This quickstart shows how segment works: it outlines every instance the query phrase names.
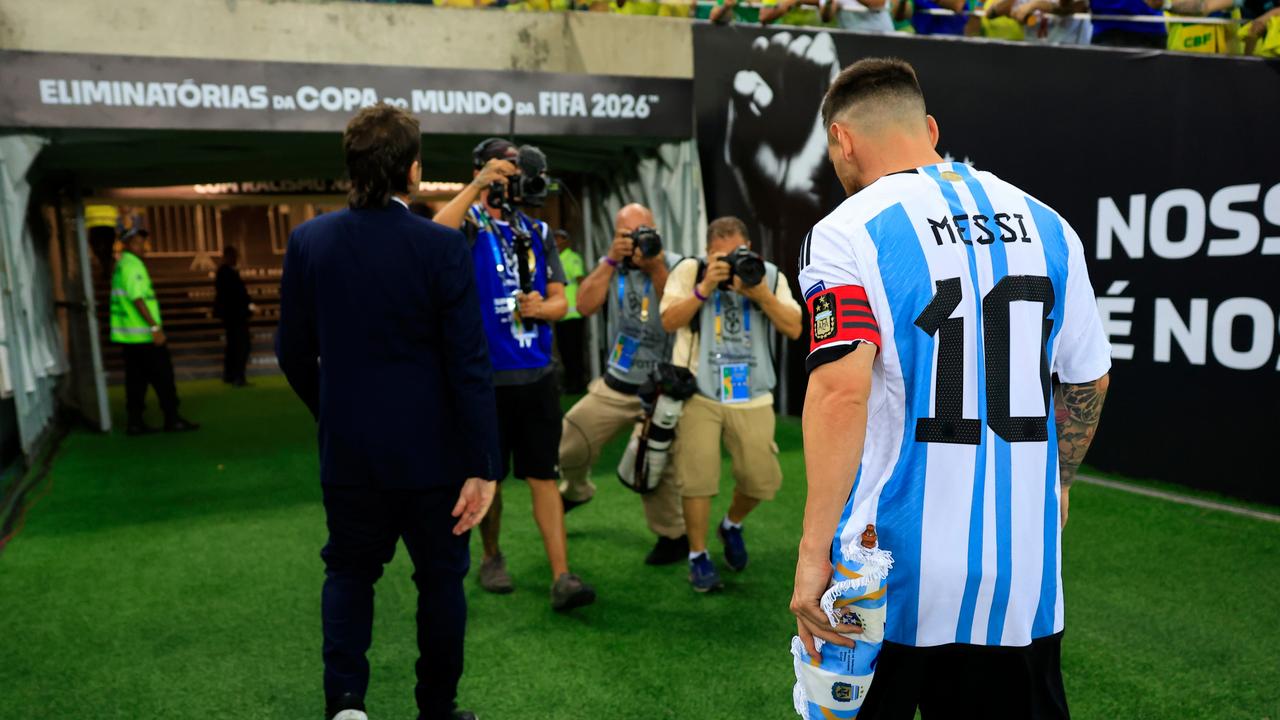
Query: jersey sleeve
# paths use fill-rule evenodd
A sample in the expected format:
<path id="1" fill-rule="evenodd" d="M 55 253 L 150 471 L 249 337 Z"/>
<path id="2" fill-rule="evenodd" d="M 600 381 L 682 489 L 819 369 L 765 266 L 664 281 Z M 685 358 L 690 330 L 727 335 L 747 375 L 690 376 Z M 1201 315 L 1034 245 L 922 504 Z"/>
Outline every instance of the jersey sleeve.
<path id="1" fill-rule="evenodd" d="M 810 352 L 805 364 L 809 372 L 824 364 L 838 360 L 854 350 L 859 343 L 868 342 L 880 347 L 881 342 L 879 326 L 864 288 L 852 238 L 842 236 L 821 223 L 811 232 L 802 249 L 800 279 L 810 319 Z"/>
<path id="2" fill-rule="evenodd" d="M 1062 382 L 1075 384 L 1091 382 L 1105 375 L 1111 367 L 1111 347 L 1103 327 L 1094 291 L 1089 278 L 1083 246 L 1074 230 L 1064 222 L 1064 235 L 1068 245 L 1068 268 L 1062 326 L 1053 360 L 1053 370 Z"/>

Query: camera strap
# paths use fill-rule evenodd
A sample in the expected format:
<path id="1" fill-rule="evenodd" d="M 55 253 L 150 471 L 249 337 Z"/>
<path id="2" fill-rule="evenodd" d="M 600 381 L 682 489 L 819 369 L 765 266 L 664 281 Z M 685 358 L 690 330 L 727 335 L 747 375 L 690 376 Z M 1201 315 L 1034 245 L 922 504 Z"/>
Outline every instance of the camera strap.
<path id="1" fill-rule="evenodd" d="M 714 320 L 715 340 L 718 347 L 723 345 L 723 327 L 722 296 L 725 292 L 717 289 L 714 298 L 714 309 L 715 315 Z M 751 302 L 746 296 L 742 296 L 742 302 L 743 332 L 746 346 L 751 346 L 751 327 L 750 316 Z"/>
<path id="2" fill-rule="evenodd" d="M 478 206 L 473 205 L 471 210 L 474 221 L 489 235 L 490 246 L 493 258 L 495 269 L 499 276 L 505 279 L 518 279 L 518 270 L 515 263 L 523 260 L 517 257 L 514 242 L 509 241 L 501 227 L 488 213 Z M 508 223 L 508 228 L 513 234 L 516 230 Z M 517 216 L 515 221 L 522 222 L 522 218 Z"/>
<path id="3" fill-rule="evenodd" d="M 619 312 L 625 316 L 628 312 L 629 308 L 626 301 L 627 272 L 618 272 L 617 290 L 619 307 Z M 649 319 L 650 296 L 652 288 L 652 279 L 646 276 L 644 291 L 641 304 L 640 322 L 647 323 Z"/>

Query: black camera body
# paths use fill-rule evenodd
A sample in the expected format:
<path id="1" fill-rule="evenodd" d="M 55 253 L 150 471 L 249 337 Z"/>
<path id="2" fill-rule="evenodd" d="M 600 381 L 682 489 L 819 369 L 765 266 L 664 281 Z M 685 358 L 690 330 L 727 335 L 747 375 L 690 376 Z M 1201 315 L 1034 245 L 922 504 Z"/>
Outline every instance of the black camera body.
<path id="1" fill-rule="evenodd" d="M 741 245 L 720 260 L 730 265 L 730 274 L 728 279 L 720 285 L 722 289 L 730 289 L 735 276 L 741 279 L 743 287 L 753 287 L 763 281 L 766 274 L 766 267 L 762 256 L 750 250 L 746 245 Z"/>
<path id="2" fill-rule="evenodd" d="M 658 232 L 652 227 L 641 225 L 631 231 L 628 235 L 633 241 L 635 248 L 639 250 L 641 256 L 647 259 L 653 258 L 659 255 L 663 249 L 662 239 Z M 631 270 L 635 267 L 631 257 L 626 257 L 623 262 L 624 266 Z"/>

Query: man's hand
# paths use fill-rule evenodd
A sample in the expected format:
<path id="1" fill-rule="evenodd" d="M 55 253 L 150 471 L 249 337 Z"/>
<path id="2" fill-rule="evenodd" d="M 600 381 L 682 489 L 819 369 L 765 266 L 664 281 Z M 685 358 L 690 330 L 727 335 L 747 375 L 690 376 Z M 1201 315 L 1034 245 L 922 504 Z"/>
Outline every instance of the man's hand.
<path id="1" fill-rule="evenodd" d="M 529 293 L 521 293 L 518 298 L 520 317 L 528 319 L 546 319 L 542 316 L 545 299 L 540 292 L 535 290 Z"/>
<path id="2" fill-rule="evenodd" d="M 161 346 L 165 345 L 167 342 L 167 337 L 161 328 L 152 332 L 152 341 L 154 345 Z"/>
<path id="3" fill-rule="evenodd" d="M 715 291 L 721 283 L 729 279 L 731 268 L 729 264 L 722 259 L 727 255 L 723 253 L 712 253 L 707 260 L 707 268 L 704 276 L 698 285 L 699 294 L 703 297 L 710 297 L 711 293 Z"/>
<path id="4" fill-rule="evenodd" d="M 861 633 L 863 628 L 853 625 L 840 625 L 833 627 L 820 605 L 821 597 L 829 587 L 832 571 L 830 563 L 825 556 L 815 559 L 806 558 L 803 550 L 797 564 L 794 590 L 790 605 L 791 612 L 797 617 L 797 633 L 811 657 L 818 657 L 818 651 L 813 638 L 817 637 L 834 644 L 851 647 L 855 642 L 839 633 Z"/>
<path id="5" fill-rule="evenodd" d="M 757 304 L 762 304 L 769 299 L 771 293 L 765 282 L 759 282 L 752 286 L 744 286 L 740 276 L 735 276 L 732 282 L 731 288 L 735 292 L 743 295 Z"/>
<path id="6" fill-rule="evenodd" d="M 497 485 L 496 481 L 473 477 L 466 480 L 460 492 L 458 500 L 450 515 L 460 519 L 453 529 L 454 535 L 461 535 L 468 531 L 480 522 L 486 514 L 493 500 Z"/>
<path id="7" fill-rule="evenodd" d="M 762 25 L 766 25 L 776 20 L 792 10 L 797 3 L 797 0 L 781 0 L 773 7 L 766 6 L 761 8 L 759 19 Z"/>
<path id="8" fill-rule="evenodd" d="M 635 249 L 634 241 L 629 235 L 617 234 L 607 254 L 610 259 L 617 263 L 621 263 L 627 259 L 633 256 Z"/>
<path id="9" fill-rule="evenodd" d="M 508 177 L 517 174 L 518 170 L 512 162 L 498 158 L 490 158 L 485 165 L 470 183 L 478 189 L 485 189 L 494 182 L 499 182 L 505 186 L 508 181 Z"/>

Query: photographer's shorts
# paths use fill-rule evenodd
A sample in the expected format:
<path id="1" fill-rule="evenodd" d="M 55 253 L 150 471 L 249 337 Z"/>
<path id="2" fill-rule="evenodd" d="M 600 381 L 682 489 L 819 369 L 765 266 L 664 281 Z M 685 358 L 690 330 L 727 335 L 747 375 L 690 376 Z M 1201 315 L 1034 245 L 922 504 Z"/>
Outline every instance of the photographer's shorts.
<path id="1" fill-rule="evenodd" d="M 710 497 L 718 494 L 721 469 L 721 438 L 732 461 L 732 468 L 737 493 L 760 500 L 772 500 L 781 485 L 782 475 L 777 456 L 778 448 L 774 441 L 776 418 L 772 405 L 745 408 L 726 405 L 696 394 L 687 401 L 677 427 L 672 459 L 676 475 L 681 484 L 683 497 Z"/>
<path id="2" fill-rule="evenodd" d="M 499 432 L 499 446 L 502 459 L 501 477 L 505 478 L 512 468 L 514 477 L 522 479 L 556 480 L 560 479 L 559 464 L 559 449 L 562 428 L 559 386 L 554 373 L 548 373 L 533 383 L 495 387 Z"/>

